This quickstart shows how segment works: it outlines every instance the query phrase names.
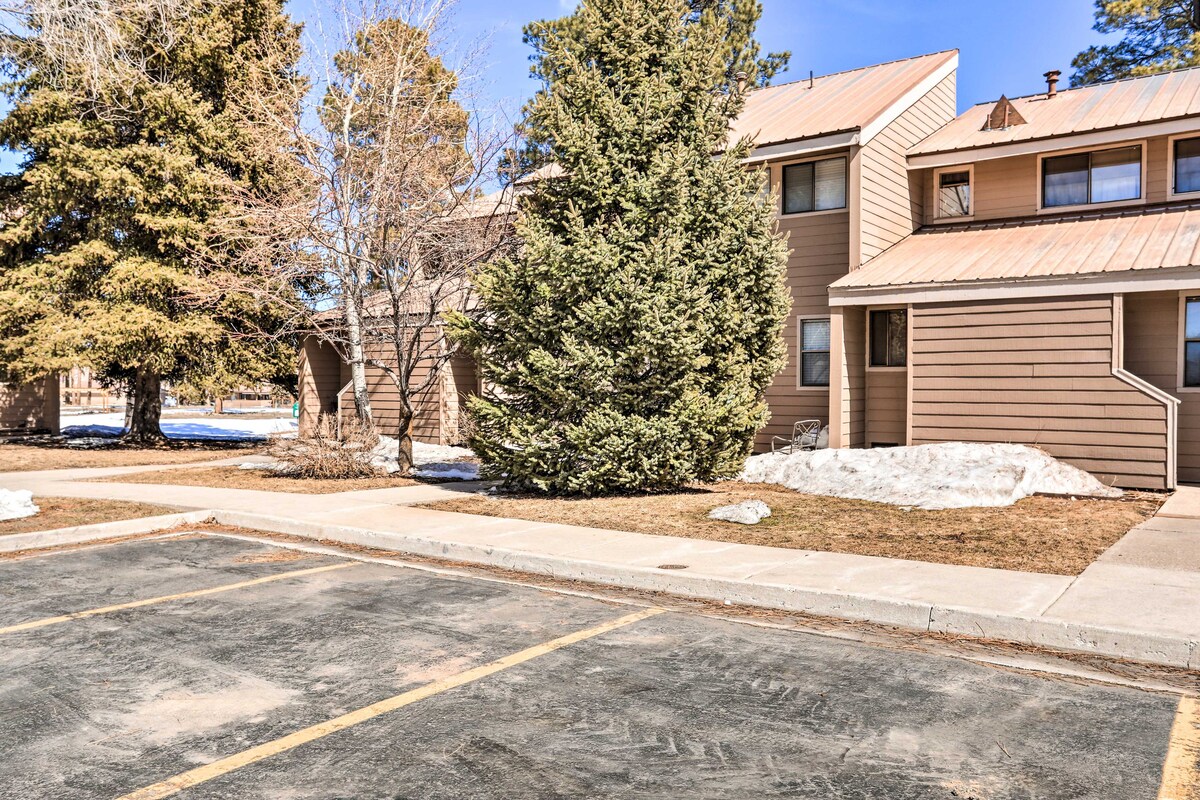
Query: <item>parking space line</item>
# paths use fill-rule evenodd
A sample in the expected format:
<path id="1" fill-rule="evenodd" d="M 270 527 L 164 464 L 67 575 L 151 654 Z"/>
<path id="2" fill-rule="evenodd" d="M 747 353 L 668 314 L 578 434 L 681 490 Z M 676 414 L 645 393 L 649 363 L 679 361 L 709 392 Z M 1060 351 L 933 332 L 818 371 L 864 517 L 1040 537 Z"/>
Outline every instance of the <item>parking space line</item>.
<path id="1" fill-rule="evenodd" d="M 1186 696 L 1181 698 L 1176 714 L 1163 767 L 1163 775 L 1157 800 L 1194 800 L 1200 797 L 1200 698 Z"/>
<path id="2" fill-rule="evenodd" d="M 648 608 L 593 627 L 572 633 L 523 650 L 484 665 L 430 683 L 236 754 L 188 771 L 122 796 L 119 800 L 157 800 L 224 775 L 261 760 L 271 757 L 438 694 L 470 683 L 551 652 L 663 613 L 666 609 Z"/>
<path id="3" fill-rule="evenodd" d="M 360 565 L 364 562 L 352 561 L 319 567 L 283 572 L 250 580 L 192 591 L 156 597 L 35 620 L 5 627 L 0 627 L 0 634 L 4 634 L 33 629 L 79 619 L 178 600 L 203 596 L 236 590 L 281 580 L 332 571 Z"/>

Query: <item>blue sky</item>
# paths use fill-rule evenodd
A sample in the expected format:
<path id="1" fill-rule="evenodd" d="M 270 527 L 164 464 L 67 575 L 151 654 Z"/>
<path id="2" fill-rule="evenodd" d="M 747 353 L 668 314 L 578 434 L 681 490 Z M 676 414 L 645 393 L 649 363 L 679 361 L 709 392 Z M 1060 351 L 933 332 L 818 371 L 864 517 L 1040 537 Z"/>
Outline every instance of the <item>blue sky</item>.
<path id="1" fill-rule="evenodd" d="M 962 2 L 916 0 L 763 0 L 764 10 L 758 37 L 766 50 L 791 50 L 791 69 L 776 81 L 796 80 L 807 76 L 810 69 L 819 75 L 955 47 L 961 50 L 958 83 L 959 110 L 1006 93 L 1011 96 L 1033 93 L 1045 87 L 1042 73 L 1056 67 L 1064 72 L 1064 88 L 1074 54 L 1103 38 L 1092 30 L 1092 0 L 966 0 Z M 572 0 L 459 0 L 454 24 L 467 39 L 487 34 L 490 90 L 495 98 L 513 101 L 527 97 L 536 86 L 528 76 L 528 51 L 521 39 L 521 27 L 529 20 L 560 16 L 575 7 Z"/>
<path id="2" fill-rule="evenodd" d="M 1043 72 L 1056 67 L 1064 72 L 1064 88 L 1074 54 L 1103 38 L 1092 30 L 1092 0 L 967 0 L 958 3 L 930 0 L 765 0 L 758 36 L 766 51 L 791 50 L 791 69 L 775 80 L 779 82 L 806 78 L 810 69 L 819 75 L 956 47 L 961 50 L 958 80 L 959 110 L 1004 94 L 1011 96 L 1033 93 L 1044 88 Z M 491 99 L 514 111 L 537 87 L 528 74 L 530 50 L 522 42 L 522 26 L 531 20 L 560 16 L 574 9 L 575 0 L 460 0 L 452 18 L 455 35 L 464 41 L 486 40 L 487 50 L 484 59 L 486 74 L 481 87 Z M 288 10 L 298 18 L 308 18 L 323 5 L 321 0 L 291 0 Z M 0 172 L 16 168 L 15 153 L 0 151 Z"/>

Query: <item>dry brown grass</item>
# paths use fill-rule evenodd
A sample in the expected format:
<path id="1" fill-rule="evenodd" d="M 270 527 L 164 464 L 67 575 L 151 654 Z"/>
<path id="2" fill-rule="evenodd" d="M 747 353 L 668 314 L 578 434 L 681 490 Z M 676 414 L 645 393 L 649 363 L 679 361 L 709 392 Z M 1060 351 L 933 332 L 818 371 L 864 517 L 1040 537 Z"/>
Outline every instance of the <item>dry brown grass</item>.
<path id="1" fill-rule="evenodd" d="M 110 447 L 87 449 L 68 447 L 61 443 L 29 444 L 0 441 L 0 472 L 28 471 L 79 468 L 136 466 L 154 464 L 172 464 L 208 461 L 239 455 L 250 455 L 262 449 L 262 443 L 255 443 L 251 446 L 226 444 L 215 446 L 188 446 L 176 444 L 155 448 L 114 445 Z"/>
<path id="2" fill-rule="evenodd" d="M 381 476 L 365 478 L 301 478 L 266 469 L 241 469 L 237 467 L 198 467 L 139 473 L 107 477 L 96 480 L 107 482 L 194 486 L 310 494 L 321 494 L 411 486 L 425 482 L 398 476 Z"/>
<path id="3" fill-rule="evenodd" d="M 726 482 L 673 494 L 593 499 L 469 495 L 425 505 L 440 510 L 627 531 L 760 545 L 897 558 L 942 563 L 1068 575 L 1078 574 L 1133 526 L 1151 516 L 1165 497 L 1149 494 L 1131 494 L 1121 501 L 1030 497 L 1008 508 L 977 508 L 934 511 L 910 510 L 885 504 L 803 494 L 763 485 Z M 711 520 L 706 516 L 714 507 L 760 498 L 772 508 L 772 516 L 754 527 Z"/>
<path id="4" fill-rule="evenodd" d="M 0 535 L 49 530 L 174 513 L 179 510 L 168 507 L 124 501 L 47 497 L 35 497 L 34 501 L 41 509 L 39 514 L 21 519 L 0 521 Z"/>

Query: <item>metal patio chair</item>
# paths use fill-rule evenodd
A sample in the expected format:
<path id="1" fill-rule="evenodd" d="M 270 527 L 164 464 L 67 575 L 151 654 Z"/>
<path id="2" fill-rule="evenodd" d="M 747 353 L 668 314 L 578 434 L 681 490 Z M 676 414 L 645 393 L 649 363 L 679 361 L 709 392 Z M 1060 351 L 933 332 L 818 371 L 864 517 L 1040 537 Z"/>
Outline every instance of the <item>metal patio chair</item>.
<path id="1" fill-rule="evenodd" d="M 774 436 L 771 441 L 771 451 L 789 453 L 799 450 L 811 450 L 815 449 L 821 426 L 820 420 L 814 419 L 798 421 L 794 423 L 791 436 Z"/>

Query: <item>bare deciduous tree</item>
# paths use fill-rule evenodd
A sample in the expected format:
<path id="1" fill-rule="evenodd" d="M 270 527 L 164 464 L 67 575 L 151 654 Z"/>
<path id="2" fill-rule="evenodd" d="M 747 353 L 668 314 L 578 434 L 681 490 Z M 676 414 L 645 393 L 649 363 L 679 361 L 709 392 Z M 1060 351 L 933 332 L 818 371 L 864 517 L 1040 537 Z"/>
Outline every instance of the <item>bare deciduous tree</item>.
<path id="1" fill-rule="evenodd" d="M 260 97 L 254 105 L 262 148 L 290 147 L 306 178 L 282 201 L 263 203 L 244 197 L 238 229 L 256 238 L 264 278 L 255 290 L 288 298 L 296 285 L 306 286 L 307 324 L 350 365 L 356 413 L 360 420 L 391 423 L 372 412 L 366 376 L 370 368 L 383 372 L 396 388 L 396 426 L 401 442 L 398 466 L 405 472 L 412 466 L 412 427 L 421 397 L 435 389 L 455 349 L 443 330 L 443 314 L 471 311 L 470 273 L 511 246 L 512 232 L 503 212 L 511 209 L 511 193 L 484 194 L 500 153 L 509 142 L 511 127 L 499 114 L 481 114 L 464 87 L 477 54 L 468 52 L 452 65 L 441 35 L 448 4 L 439 0 L 384 0 L 341 10 L 341 31 L 320 37 L 326 54 L 318 54 L 317 85 L 307 94 L 304 114 L 288 114 L 293 98 Z"/>

